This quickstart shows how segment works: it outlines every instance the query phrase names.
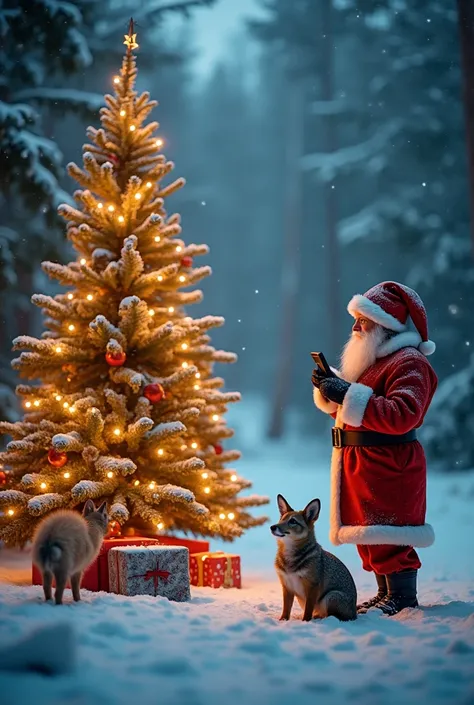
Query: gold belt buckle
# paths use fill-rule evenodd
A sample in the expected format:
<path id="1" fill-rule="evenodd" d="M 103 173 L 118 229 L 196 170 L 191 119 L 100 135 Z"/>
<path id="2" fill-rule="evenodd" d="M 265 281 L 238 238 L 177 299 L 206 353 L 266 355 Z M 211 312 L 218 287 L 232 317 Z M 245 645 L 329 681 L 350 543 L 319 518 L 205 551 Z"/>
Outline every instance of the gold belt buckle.
<path id="1" fill-rule="evenodd" d="M 342 429 L 338 427 L 333 427 L 332 430 L 332 435 L 333 447 L 336 448 L 341 448 L 343 447 L 342 440 Z"/>

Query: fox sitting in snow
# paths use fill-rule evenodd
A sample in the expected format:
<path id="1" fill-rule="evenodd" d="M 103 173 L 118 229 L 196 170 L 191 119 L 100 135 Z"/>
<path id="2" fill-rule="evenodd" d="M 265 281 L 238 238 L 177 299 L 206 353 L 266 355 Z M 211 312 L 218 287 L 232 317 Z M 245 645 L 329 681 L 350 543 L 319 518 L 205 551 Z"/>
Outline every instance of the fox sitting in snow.
<path id="1" fill-rule="evenodd" d="M 333 616 L 342 621 L 356 620 L 357 614 L 357 593 L 354 581 L 348 569 L 338 558 L 322 549 L 315 536 L 314 525 L 319 516 L 321 504 L 319 499 L 312 500 L 303 511 L 294 511 L 282 495 L 278 495 L 277 500 L 280 513 L 280 522 L 270 527 L 272 533 L 278 540 L 278 549 L 275 565 L 283 590 L 283 609 L 280 620 L 289 620 L 295 596 L 304 612 L 303 621 L 309 621 L 314 618 L 322 618 Z"/>
<path id="2" fill-rule="evenodd" d="M 55 600 L 56 604 L 62 604 L 63 593 L 68 579 L 70 579 L 74 601 L 80 601 L 80 585 L 83 571 L 91 564 L 98 554 L 107 530 L 108 522 L 106 501 L 97 510 L 93 501 L 88 499 L 84 507 L 83 516 L 73 510 L 60 510 L 47 517 L 39 524 L 33 542 L 33 562 L 42 571 L 45 601 L 52 600 L 52 581 L 54 576 L 56 583 Z"/>

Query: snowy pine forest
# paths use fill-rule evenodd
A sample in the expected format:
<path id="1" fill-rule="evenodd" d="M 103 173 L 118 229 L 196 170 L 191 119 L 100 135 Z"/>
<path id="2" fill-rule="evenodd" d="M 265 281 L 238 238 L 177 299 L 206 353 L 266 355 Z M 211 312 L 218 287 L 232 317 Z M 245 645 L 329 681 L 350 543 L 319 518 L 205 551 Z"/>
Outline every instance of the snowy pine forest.
<path id="1" fill-rule="evenodd" d="M 64 165 L 79 158 L 86 126 L 98 123 L 98 113 L 121 56 L 120 36 L 133 12 L 140 35 L 140 90 L 147 90 L 160 101 L 157 113 L 167 152 L 188 185 L 173 197 L 188 241 L 209 243 L 213 276 L 205 282 L 202 312 L 225 316 L 227 325 L 213 335 L 215 344 L 238 353 L 240 362 L 226 371 L 227 387 L 266 401 L 266 434 L 275 439 L 287 433 L 295 417 L 302 436 L 320 436 L 326 429 L 324 420 L 312 412 L 309 351 L 322 349 L 334 365 L 352 324 L 345 307 L 350 297 L 387 278 L 403 282 L 419 291 L 429 311 L 430 337 L 438 343 L 433 363 L 441 383 L 424 429 L 424 442 L 433 464 L 448 472 L 474 468 L 473 419 L 474 366 L 473 347 L 474 268 L 467 135 L 474 132 L 474 118 L 463 101 L 469 63 L 465 59 L 456 5 L 429 0 L 320 0 L 278 0 L 249 2 L 225 41 L 225 52 L 214 53 L 204 72 L 198 60 L 206 18 L 231 6 L 233 0 L 152 1 L 138 6 L 130 0 L 37 0 L 3 0 L 0 10 L 0 299 L 2 334 L 0 341 L 0 418 L 14 421 L 20 413 L 13 392 L 17 380 L 10 368 L 11 342 L 16 336 L 41 333 L 41 319 L 29 300 L 36 291 L 55 293 L 40 267 L 42 260 L 68 261 L 71 255 L 56 209 L 60 203 L 72 202 L 72 186 Z"/>

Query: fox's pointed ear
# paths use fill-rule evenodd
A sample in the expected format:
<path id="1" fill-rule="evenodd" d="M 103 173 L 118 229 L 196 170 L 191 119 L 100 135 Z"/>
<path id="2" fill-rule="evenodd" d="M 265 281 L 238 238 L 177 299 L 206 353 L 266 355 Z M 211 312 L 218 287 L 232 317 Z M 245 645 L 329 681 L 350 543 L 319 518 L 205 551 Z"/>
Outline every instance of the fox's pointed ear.
<path id="1" fill-rule="evenodd" d="M 102 514 L 107 514 L 107 503 L 105 500 L 99 507 L 96 511 Z"/>
<path id="2" fill-rule="evenodd" d="M 305 519 L 308 524 L 313 524 L 318 519 L 321 507 L 321 503 L 319 499 L 314 499 L 308 503 L 303 512 Z"/>
<path id="3" fill-rule="evenodd" d="M 83 510 L 83 516 L 87 516 L 91 513 L 96 512 L 94 502 L 90 499 L 88 499 L 85 504 Z"/>
<path id="4" fill-rule="evenodd" d="M 294 511 L 283 496 L 279 493 L 277 496 L 277 502 L 280 513 L 281 517 L 282 516 L 287 513 L 290 512 Z"/>

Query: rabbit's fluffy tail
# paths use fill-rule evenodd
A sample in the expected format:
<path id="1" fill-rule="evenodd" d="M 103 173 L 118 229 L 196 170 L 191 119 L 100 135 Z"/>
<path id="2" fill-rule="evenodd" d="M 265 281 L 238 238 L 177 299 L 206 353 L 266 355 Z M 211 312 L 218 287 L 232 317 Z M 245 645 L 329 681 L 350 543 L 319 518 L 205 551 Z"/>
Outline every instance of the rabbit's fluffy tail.
<path id="1" fill-rule="evenodd" d="M 39 550 L 39 555 L 43 569 L 47 569 L 51 570 L 59 561 L 62 555 L 62 549 L 60 545 L 56 543 L 52 542 L 47 542 L 41 546 Z"/>

